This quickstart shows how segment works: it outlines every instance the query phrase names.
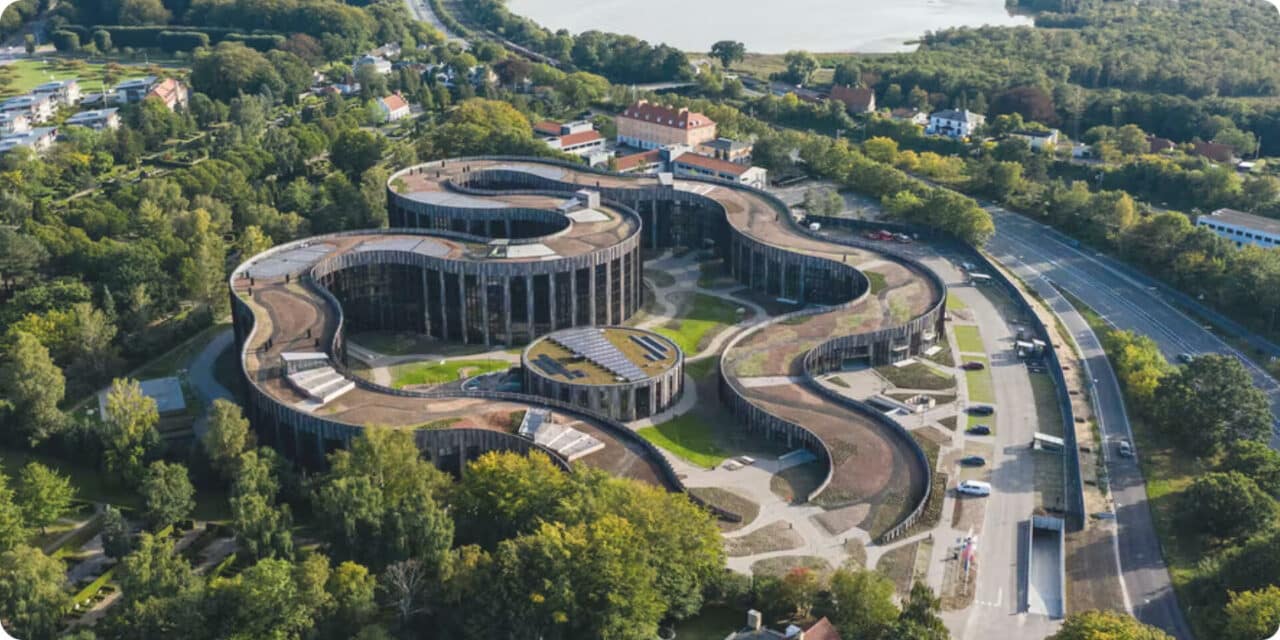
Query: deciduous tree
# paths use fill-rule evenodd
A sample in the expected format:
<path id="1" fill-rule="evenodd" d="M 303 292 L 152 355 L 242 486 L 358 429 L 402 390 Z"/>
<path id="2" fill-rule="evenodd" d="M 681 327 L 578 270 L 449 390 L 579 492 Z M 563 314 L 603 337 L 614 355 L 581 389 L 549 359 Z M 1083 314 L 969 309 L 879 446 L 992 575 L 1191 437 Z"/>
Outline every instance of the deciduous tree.
<path id="1" fill-rule="evenodd" d="M 195 506 L 195 490 L 190 481 L 186 467 L 180 464 L 157 461 L 151 464 L 145 476 L 140 489 L 144 499 L 147 519 L 157 529 L 163 528 L 187 517 Z"/>
<path id="2" fill-rule="evenodd" d="M 119 474 L 133 484 L 141 481 L 145 471 L 144 462 L 149 453 L 159 444 L 159 435 L 154 428 L 160 418 L 155 400 L 143 394 L 138 381 L 129 379 L 116 379 L 107 394 L 106 409 L 100 432 L 105 454 L 104 461 L 107 470 Z"/>
<path id="3" fill-rule="evenodd" d="M 4 619 L 7 629 L 23 638 L 34 640 L 53 639 L 62 627 L 63 615 L 69 604 L 70 597 L 64 588 L 65 578 L 65 567 L 61 561 L 45 556 L 40 550 L 27 546 L 19 546 L 0 553 L 0 618 Z"/>
<path id="4" fill-rule="evenodd" d="M 68 477 L 62 475 L 37 462 L 30 462 L 20 471 L 17 500 L 28 523 L 32 526 L 39 527 L 43 532 L 69 510 L 76 493 Z"/>

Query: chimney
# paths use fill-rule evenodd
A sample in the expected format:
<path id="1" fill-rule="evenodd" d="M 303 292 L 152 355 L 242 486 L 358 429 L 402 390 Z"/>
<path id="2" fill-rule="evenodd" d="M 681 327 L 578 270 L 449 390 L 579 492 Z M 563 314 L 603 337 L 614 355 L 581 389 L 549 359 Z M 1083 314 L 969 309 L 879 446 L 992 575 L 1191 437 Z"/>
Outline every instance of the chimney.
<path id="1" fill-rule="evenodd" d="M 762 629 L 762 613 L 756 610 L 752 609 L 747 611 L 747 627 L 752 630 L 759 631 Z"/>

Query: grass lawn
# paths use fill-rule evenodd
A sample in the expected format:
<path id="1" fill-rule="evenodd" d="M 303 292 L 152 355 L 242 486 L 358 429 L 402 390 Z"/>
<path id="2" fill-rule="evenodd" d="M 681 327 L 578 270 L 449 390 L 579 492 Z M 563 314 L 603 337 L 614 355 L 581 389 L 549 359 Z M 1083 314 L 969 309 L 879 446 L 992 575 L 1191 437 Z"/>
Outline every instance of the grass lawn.
<path id="1" fill-rule="evenodd" d="M 901 367 L 889 365 L 876 368 L 875 371 L 897 387 L 907 389 L 933 390 L 938 391 L 954 388 L 955 381 L 952 376 L 938 372 L 929 366 L 918 362 Z"/>
<path id="2" fill-rule="evenodd" d="M 708 468 L 714 468 L 727 457 L 727 453 L 716 446 L 710 426 L 697 417 L 687 414 L 661 424 L 643 428 L 637 431 L 640 436 L 660 447 L 696 465 Z"/>
<path id="3" fill-rule="evenodd" d="M 965 375 L 968 391 L 968 400 L 972 403 L 995 403 L 992 378 L 989 366 L 981 370 L 975 371 L 965 370 Z M 985 365 L 989 364 L 988 359 L 984 357 L 970 356 L 964 356 L 963 362 L 980 362 Z"/>
<path id="4" fill-rule="evenodd" d="M 737 313 L 738 305 L 730 301 L 700 293 L 695 295 L 693 303 L 684 316 L 674 319 L 657 329 L 658 332 L 676 342 L 687 356 L 698 353 L 713 337 L 726 327 L 736 324 L 739 320 Z"/>
<path id="5" fill-rule="evenodd" d="M 711 605 L 702 608 L 697 614 L 687 619 L 675 623 L 674 628 L 677 637 L 681 640 L 723 640 L 730 631 L 742 628 L 745 623 L 745 612 L 739 609 L 720 605 Z"/>
<path id="6" fill-rule="evenodd" d="M 968 353 L 985 353 L 985 348 L 978 327 L 970 325 L 958 325 L 953 327 L 958 345 L 960 351 Z"/>
<path id="7" fill-rule="evenodd" d="M 436 353 L 441 345 L 427 336 L 411 333 L 380 332 L 363 332 L 349 337 L 350 341 L 360 346 L 384 355 L 399 356 L 426 353 Z"/>
<path id="8" fill-rule="evenodd" d="M 996 432 L 996 414 L 994 413 L 988 416 L 979 416 L 968 414 L 966 412 L 966 429 L 967 429 L 980 424 L 989 426 L 993 437 Z"/>
<path id="9" fill-rule="evenodd" d="M 867 277 L 870 283 L 870 293 L 875 296 L 888 287 L 887 284 L 886 277 L 880 273 L 872 271 L 863 272 Z"/>
<path id="10" fill-rule="evenodd" d="M 132 373 L 132 377 L 142 380 L 176 375 L 180 370 L 188 368 L 191 359 L 195 357 L 211 340 L 223 331 L 230 328 L 230 323 L 217 323 L 206 328 L 187 340 L 154 359 L 142 365 Z"/>
<path id="11" fill-rule="evenodd" d="M 958 311 L 968 309 L 967 305 L 960 299 L 952 293 L 948 292 L 946 300 L 946 310 L 951 311 Z"/>
<path id="12" fill-rule="evenodd" d="M 1057 390 L 1052 377 L 1046 373 L 1031 373 L 1030 378 L 1034 394 L 1039 430 L 1043 433 L 1058 436 L 1063 436 L 1063 424 L 1061 407 L 1058 401 Z"/>
<path id="13" fill-rule="evenodd" d="M 505 371 L 511 366 L 510 362 L 503 360 L 483 359 L 485 360 L 462 360 L 423 362 L 396 365 L 391 368 L 392 386 L 397 389 L 408 386 L 445 383 L 484 374 Z"/>

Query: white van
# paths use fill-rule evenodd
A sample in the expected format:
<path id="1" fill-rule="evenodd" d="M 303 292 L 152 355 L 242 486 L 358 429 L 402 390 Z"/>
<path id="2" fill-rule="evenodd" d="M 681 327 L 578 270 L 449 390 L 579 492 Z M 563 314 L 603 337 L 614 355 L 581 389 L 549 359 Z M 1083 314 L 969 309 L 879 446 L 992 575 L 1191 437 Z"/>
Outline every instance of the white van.
<path id="1" fill-rule="evenodd" d="M 991 485 L 987 482 L 972 480 L 967 480 L 960 483 L 957 487 L 957 492 L 963 494 L 975 496 L 989 496 L 991 492 Z"/>

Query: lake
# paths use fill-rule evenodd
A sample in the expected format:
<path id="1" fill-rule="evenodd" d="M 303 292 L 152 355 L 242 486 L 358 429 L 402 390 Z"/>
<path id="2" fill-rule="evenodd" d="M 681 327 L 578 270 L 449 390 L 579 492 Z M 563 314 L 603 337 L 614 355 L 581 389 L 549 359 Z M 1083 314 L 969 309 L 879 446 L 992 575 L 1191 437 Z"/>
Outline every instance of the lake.
<path id="1" fill-rule="evenodd" d="M 751 52 L 780 53 L 796 48 L 815 52 L 888 52 L 913 50 L 915 46 L 907 43 L 925 32 L 949 27 L 993 25 L 1031 25 L 1031 17 L 1010 15 L 1003 0 L 787 0 L 783 2 L 768 0 L 555 0 L 508 0 L 508 9 L 552 29 L 566 28 L 574 33 L 592 29 L 633 35 L 651 42 L 663 42 L 687 51 L 705 51 L 718 39 L 742 40 Z"/>

